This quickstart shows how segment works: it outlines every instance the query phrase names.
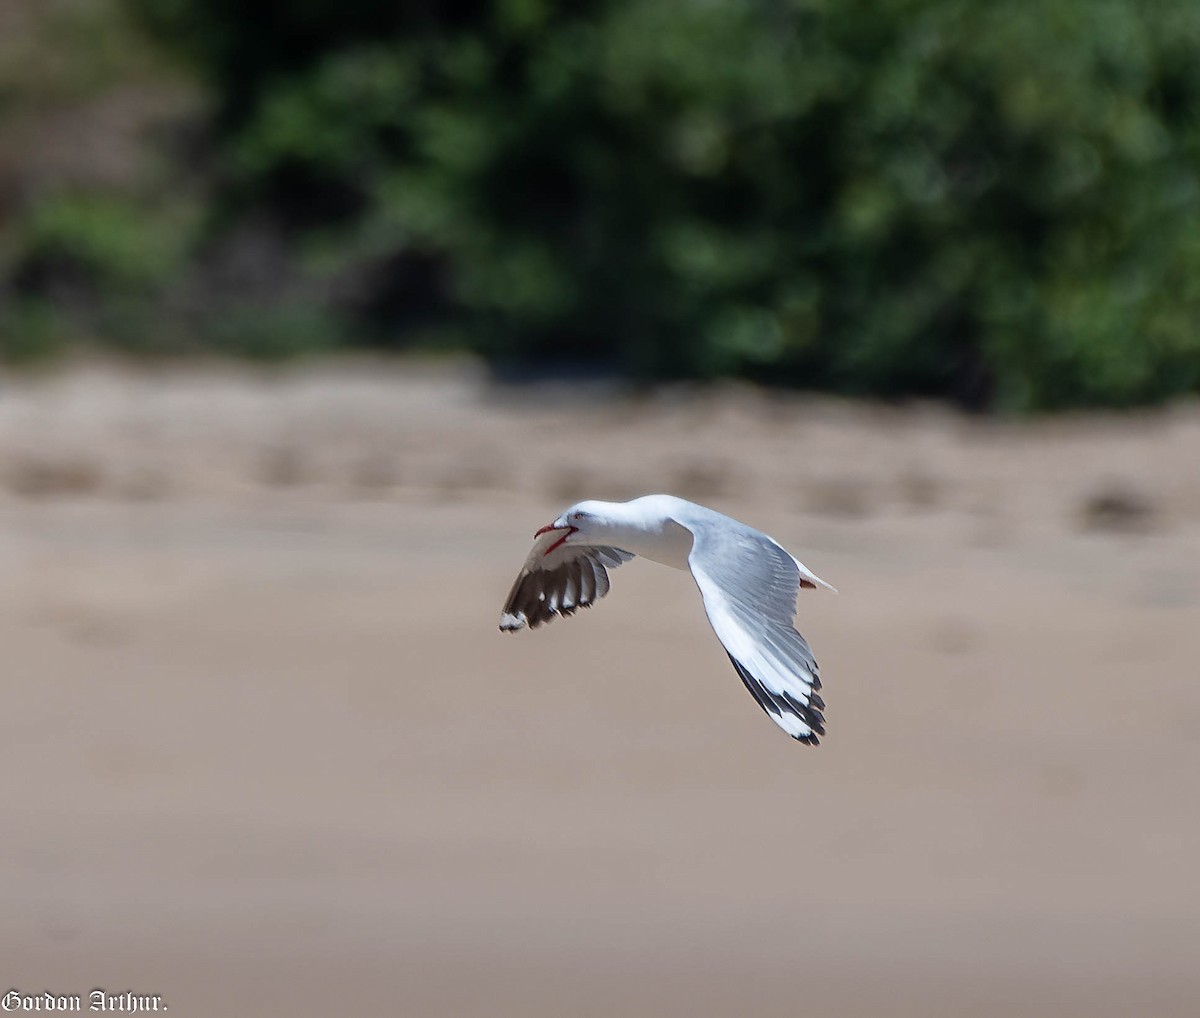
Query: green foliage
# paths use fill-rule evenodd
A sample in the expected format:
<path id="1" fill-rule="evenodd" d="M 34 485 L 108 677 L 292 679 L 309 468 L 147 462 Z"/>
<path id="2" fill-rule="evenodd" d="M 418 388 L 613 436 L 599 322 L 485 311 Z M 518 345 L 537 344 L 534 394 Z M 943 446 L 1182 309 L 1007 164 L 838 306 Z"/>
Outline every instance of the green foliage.
<path id="1" fill-rule="evenodd" d="M 89 276 L 103 287 L 132 289 L 152 287 L 178 267 L 181 255 L 177 242 L 179 235 L 165 222 L 148 217 L 127 200 L 105 195 L 68 193 L 34 204 L 23 221 L 25 257 L 30 261 L 70 267 Z"/>
<path id="2" fill-rule="evenodd" d="M 142 351 L 156 349 L 165 298 L 189 269 L 190 240 L 199 219 L 194 197 L 180 193 L 178 169 L 146 173 L 142 139 L 134 126 L 177 108 L 187 91 L 122 0 L 90 0 L 86 3 L 17 5 L 0 38 L 0 304 L 0 359 L 26 364 L 52 358 L 72 344 L 104 342 Z"/>
<path id="3" fill-rule="evenodd" d="M 329 349 L 340 335 L 340 325 L 322 310 L 302 303 L 237 308 L 211 320 L 206 331 L 206 338 L 215 350 L 265 361 L 285 360 L 301 354 L 320 352 Z"/>
<path id="4" fill-rule="evenodd" d="M 33 201 L 15 222 L 8 237 L 11 286 L 16 292 L 0 327 L 3 338 L 2 356 L 11 361 L 41 360 L 58 353 L 69 342 L 102 339 L 137 352 L 156 352 L 167 349 L 156 344 L 158 309 L 169 284 L 175 280 L 185 264 L 187 230 L 177 214 L 152 212 L 126 197 L 96 192 L 65 191 Z"/>
<path id="5" fill-rule="evenodd" d="M 0 359 L 9 364 L 22 365 L 34 365 L 52 360 L 63 352 L 69 333 L 60 317 L 48 301 L 37 299 L 24 299 L 11 302 L 0 316 Z"/>
<path id="6" fill-rule="evenodd" d="M 384 344 L 460 334 L 494 361 L 608 363 L 635 377 L 744 375 L 768 382 L 885 395 L 925 393 L 1011 409 L 1140 402 L 1198 390 L 1200 375 L 1200 9 L 1190 0 L 870 0 L 751 0 L 741 3 L 618 0 L 578 6 L 523 0 L 417 5 L 325 0 L 247 5 L 230 0 L 130 0 L 151 28 L 189 61 L 215 93 L 222 228 L 264 221 L 286 238 L 327 310 L 302 314 L 309 326 L 265 327 L 260 334 L 316 336 L 311 323 Z M 125 278 L 139 273 L 137 252 L 77 221 L 69 228 L 77 254 Z"/>

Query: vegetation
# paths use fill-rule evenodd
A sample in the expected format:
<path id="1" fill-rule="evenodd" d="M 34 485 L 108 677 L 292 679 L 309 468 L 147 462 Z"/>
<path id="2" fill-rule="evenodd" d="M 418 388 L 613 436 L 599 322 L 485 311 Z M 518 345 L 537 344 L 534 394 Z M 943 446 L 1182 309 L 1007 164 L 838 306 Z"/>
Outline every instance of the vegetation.
<path id="1" fill-rule="evenodd" d="M 584 6 L 505 0 L 422 5 L 333 0 L 247 5 L 230 0 L 129 0 L 139 29 L 181 62 L 207 99 L 201 182 L 187 190 L 182 210 L 159 194 L 51 194 L 26 207 L 1 265 L 35 346 L 57 304 L 44 267 L 85 279 L 103 310 L 91 330 L 127 345 L 170 349 L 206 344 L 268 356 L 337 343 L 473 347 L 497 363 L 598 366 L 641 378 L 734 376 L 849 393 L 947 395 L 970 405 L 1018 409 L 1146 402 L 1200 389 L 1200 7 L 1188 0 L 996 0 L 748 0 L 744 3 L 613 0 Z M 194 180 L 195 152 L 174 152 L 181 173 Z"/>

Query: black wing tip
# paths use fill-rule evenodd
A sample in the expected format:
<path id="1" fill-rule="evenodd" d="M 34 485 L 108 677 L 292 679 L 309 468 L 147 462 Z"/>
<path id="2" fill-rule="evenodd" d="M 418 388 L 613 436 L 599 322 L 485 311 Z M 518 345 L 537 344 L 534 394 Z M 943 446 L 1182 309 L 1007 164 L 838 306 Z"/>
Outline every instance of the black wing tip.
<path id="1" fill-rule="evenodd" d="M 501 632 L 515 632 L 525 629 L 536 629 L 558 617 L 568 618 L 575 614 L 578 610 L 591 608 L 594 602 L 588 601 L 579 603 L 566 607 L 560 607 L 546 610 L 544 615 L 536 615 L 528 618 L 524 612 L 505 611 L 502 615 L 498 627 Z"/>
<path id="2" fill-rule="evenodd" d="M 797 717 L 812 730 L 815 735 L 825 735 L 823 714 L 820 709 L 810 702 L 806 704 L 801 702 L 789 694 L 783 693 L 779 698 L 790 708 L 790 712 Z"/>
<path id="3" fill-rule="evenodd" d="M 822 710 L 825 706 L 823 699 L 812 692 L 810 702 L 806 704 L 787 693 L 775 694 L 764 687 L 740 662 L 727 652 L 728 657 L 747 689 L 765 712 L 774 717 L 780 717 L 785 713 L 800 720 L 811 731 L 806 735 L 788 734 L 798 742 L 813 746 L 819 745 L 819 737 L 826 735 Z M 814 682 L 813 689 L 818 685 Z"/>

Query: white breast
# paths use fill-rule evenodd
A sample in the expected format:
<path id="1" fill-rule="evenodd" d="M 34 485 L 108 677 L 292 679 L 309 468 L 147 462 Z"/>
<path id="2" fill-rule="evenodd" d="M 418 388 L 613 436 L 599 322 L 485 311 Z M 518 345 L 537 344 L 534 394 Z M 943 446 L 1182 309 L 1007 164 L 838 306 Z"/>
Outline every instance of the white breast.
<path id="1" fill-rule="evenodd" d="M 693 547 L 693 532 L 670 518 L 657 521 L 653 527 L 630 528 L 613 541 L 629 552 L 677 569 L 688 569 L 688 557 Z"/>

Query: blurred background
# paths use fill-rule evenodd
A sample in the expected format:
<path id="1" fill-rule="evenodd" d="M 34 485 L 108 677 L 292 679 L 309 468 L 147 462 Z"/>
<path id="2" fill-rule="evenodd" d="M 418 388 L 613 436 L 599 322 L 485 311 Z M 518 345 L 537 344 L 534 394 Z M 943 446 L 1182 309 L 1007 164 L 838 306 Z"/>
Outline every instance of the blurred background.
<path id="1" fill-rule="evenodd" d="M 358 0 L 4 0 L 0 5 L 0 632 L 6 709 L 0 723 L 0 982 L 26 993 L 159 993 L 173 1013 L 535 1015 L 1188 1016 L 1200 1011 L 1200 811 L 1200 404 L 1200 7 L 1184 0 L 642 2 L 383 4 Z M 536 530 L 578 497 L 626 498 L 655 490 L 703 501 L 771 533 L 842 592 L 803 594 L 798 619 L 824 668 L 829 736 L 816 751 L 787 740 L 745 693 L 707 626 L 690 578 L 641 561 L 621 568 L 603 605 L 533 634 L 499 635 L 498 610 Z"/>
<path id="2" fill-rule="evenodd" d="M 1154 401 L 1200 386 L 1199 8 L 1188 0 L 1060 0 L 1036 5 L 942 0 L 602 3 L 577 10 L 535 0 L 435 4 L 326 0 L 247 6 L 230 0 L 6 0 L 0 24 L 0 294 L 4 295 L 4 356 L 13 363 L 41 359 L 77 343 L 146 355 L 213 350 L 266 358 L 348 347 L 478 351 L 500 370 L 605 371 L 641 380 L 729 376 L 856 394 L 945 396 L 971 407 L 1021 409 Z"/>

